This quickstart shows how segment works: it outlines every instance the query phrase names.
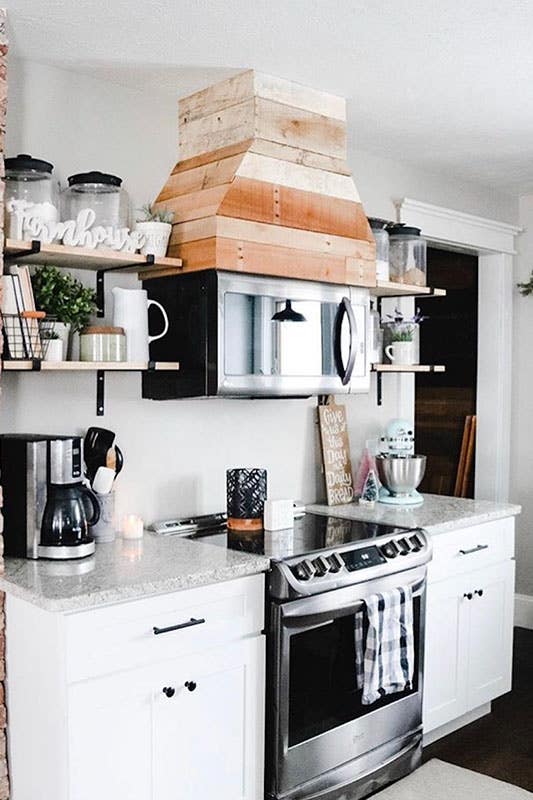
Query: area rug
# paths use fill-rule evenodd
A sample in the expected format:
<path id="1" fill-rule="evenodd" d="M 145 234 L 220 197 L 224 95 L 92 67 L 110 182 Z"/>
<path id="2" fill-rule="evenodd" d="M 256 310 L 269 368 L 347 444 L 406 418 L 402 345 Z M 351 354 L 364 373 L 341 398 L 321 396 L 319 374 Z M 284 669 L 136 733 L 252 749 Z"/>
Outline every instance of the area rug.
<path id="1" fill-rule="evenodd" d="M 533 798 L 533 793 L 509 784 L 434 758 L 419 768 L 415 772 L 373 796 L 371 800 L 524 800 Z"/>

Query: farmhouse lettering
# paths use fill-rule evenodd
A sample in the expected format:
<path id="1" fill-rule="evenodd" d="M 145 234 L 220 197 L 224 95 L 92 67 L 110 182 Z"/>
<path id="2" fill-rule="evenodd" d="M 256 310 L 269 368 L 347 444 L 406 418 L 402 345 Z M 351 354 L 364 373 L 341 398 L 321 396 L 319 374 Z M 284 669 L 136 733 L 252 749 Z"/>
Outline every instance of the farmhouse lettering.
<path id="1" fill-rule="evenodd" d="M 336 505 L 351 502 L 353 498 L 353 486 L 345 406 L 330 403 L 320 406 L 318 410 L 327 499 L 328 505 Z"/>
<path id="2" fill-rule="evenodd" d="M 145 235 L 139 231 L 130 231 L 128 227 L 118 228 L 111 226 L 94 226 L 96 215 L 93 209 L 88 208 L 80 210 L 75 220 L 70 220 L 59 222 L 43 218 L 38 207 L 24 200 L 11 199 L 6 205 L 7 210 L 12 216 L 14 220 L 15 238 L 24 240 L 35 239 L 47 244 L 56 241 L 68 246 L 92 248 L 105 247 L 119 251 L 134 252 L 140 249 L 145 241 Z"/>

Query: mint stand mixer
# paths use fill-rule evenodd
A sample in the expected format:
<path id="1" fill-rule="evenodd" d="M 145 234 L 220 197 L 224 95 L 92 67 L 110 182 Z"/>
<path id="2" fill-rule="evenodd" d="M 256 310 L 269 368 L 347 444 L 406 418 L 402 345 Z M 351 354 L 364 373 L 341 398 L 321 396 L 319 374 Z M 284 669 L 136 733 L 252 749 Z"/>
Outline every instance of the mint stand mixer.
<path id="1" fill-rule="evenodd" d="M 381 453 L 375 457 L 380 481 L 382 485 L 379 496 L 379 502 L 387 504 L 411 506 L 423 503 L 423 498 L 417 489 L 424 476 L 426 465 L 426 456 L 416 455 L 414 448 L 414 427 L 411 422 L 401 419 L 394 419 L 389 422 L 381 439 Z"/>

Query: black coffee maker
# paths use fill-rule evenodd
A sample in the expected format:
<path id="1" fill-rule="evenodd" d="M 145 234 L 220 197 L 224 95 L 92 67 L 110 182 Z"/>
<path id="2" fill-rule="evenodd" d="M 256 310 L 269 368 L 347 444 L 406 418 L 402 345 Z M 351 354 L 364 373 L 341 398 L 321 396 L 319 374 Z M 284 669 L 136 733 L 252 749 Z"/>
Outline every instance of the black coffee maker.
<path id="1" fill-rule="evenodd" d="M 89 528 L 99 520 L 99 505 L 95 496 L 82 482 L 82 470 L 83 458 L 81 437 L 66 437 L 18 434 L 0 435 L 0 465 L 4 495 L 4 547 L 6 555 L 31 558 L 64 559 L 82 558 L 95 552 L 95 544 Z"/>

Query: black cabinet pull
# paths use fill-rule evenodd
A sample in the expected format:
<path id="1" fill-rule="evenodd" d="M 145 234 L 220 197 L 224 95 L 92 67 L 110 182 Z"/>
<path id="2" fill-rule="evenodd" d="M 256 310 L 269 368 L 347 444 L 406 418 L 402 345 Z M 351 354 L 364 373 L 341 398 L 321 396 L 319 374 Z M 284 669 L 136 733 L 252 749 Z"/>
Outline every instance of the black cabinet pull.
<path id="1" fill-rule="evenodd" d="M 470 591 L 469 593 L 464 593 L 463 597 L 469 600 L 471 600 L 473 599 L 473 595 Z"/>
<path id="2" fill-rule="evenodd" d="M 482 545 L 478 544 L 477 546 L 467 550 L 459 550 L 459 554 L 462 555 L 466 555 L 478 552 L 489 548 L 489 545 Z"/>
<path id="3" fill-rule="evenodd" d="M 174 696 L 175 692 L 175 688 L 173 687 L 164 687 L 162 691 L 166 696 L 167 698 L 171 698 Z"/>
<path id="4" fill-rule="evenodd" d="M 198 619 L 192 618 L 189 621 L 172 626 L 163 628 L 153 626 L 153 631 L 154 635 L 158 635 L 173 631 L 182 629 L 201 624 L 205 623 L 207 621 L 203 618 Z"/>
<path id="5" fill-rule="evenodd" d="M 480 597 L 484 596 L 483 595 L 483 591 L 481 588 L 480 590 L 476 590 L 475 589 L 474 594 L 479 596 Z"/>
<path id="6" fill-rule="evenodd" d="M 189 690 L 187 691 L 194 692 L 197 687 L 197 686 L 196 682 L 192 681 L 186 681 L 184 685 Z"/>

